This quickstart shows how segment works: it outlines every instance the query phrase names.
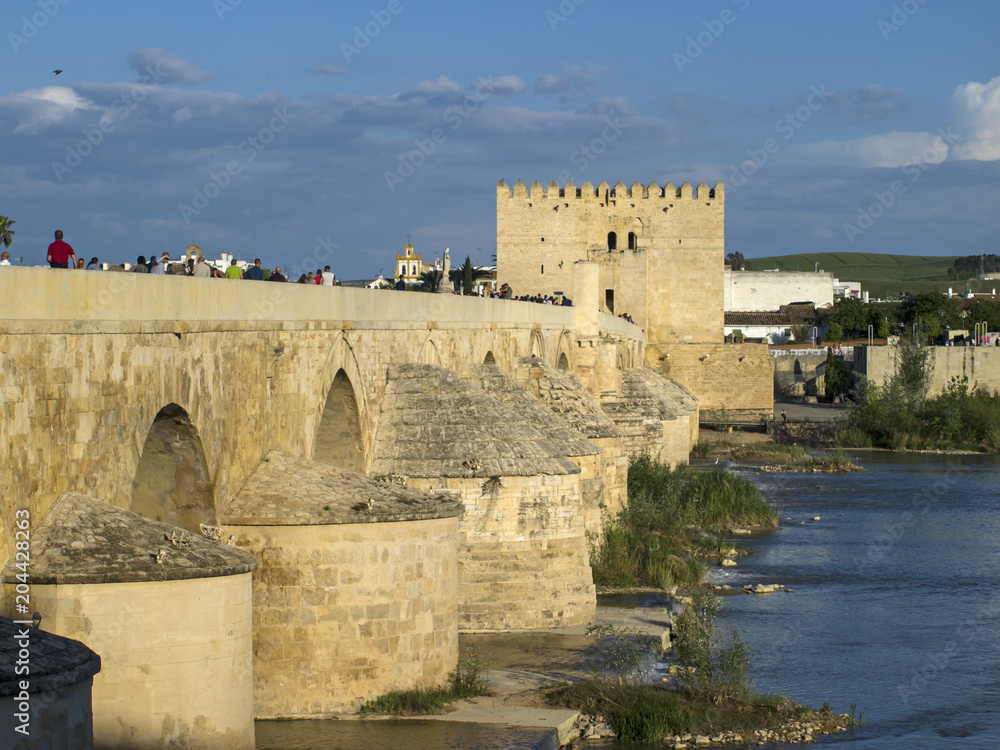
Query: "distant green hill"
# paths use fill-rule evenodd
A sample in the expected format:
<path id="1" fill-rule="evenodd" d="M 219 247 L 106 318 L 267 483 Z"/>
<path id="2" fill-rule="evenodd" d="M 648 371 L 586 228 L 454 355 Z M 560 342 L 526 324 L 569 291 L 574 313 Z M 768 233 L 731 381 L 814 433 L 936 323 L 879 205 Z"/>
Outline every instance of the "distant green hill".
<path id="1" fill-rule="evenodd" d="M 818 262 L 820 271 L 829 271 L 842 281 L 860 281 L 864 290 L 877 297 L 895 296 L 902 292 L 945 291 L 952 286 L 954 293 L 962 293 L 968 287 L 976 291 L 988 291 L 999 283 L 993 282 L 981 282 L 964 274 L 949 274 L 948 270 L 960 256 L 921 256 L 845 252 L 841 253 L 809 253 L 746 259 L 757 270 L 812 271 Z"/>

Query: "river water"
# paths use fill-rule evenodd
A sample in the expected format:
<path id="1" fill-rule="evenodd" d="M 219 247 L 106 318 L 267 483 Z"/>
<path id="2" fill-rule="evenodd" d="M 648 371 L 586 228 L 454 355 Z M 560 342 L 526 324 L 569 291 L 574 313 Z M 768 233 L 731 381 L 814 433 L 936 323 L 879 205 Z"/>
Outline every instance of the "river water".
<path id="1" fill-rule="evenodd" d="M 739 541 L 752 553 L 739 559 L 738 568 L 714 570 L 712 580 L 739 588 L 745 584 L 782 583 L 793 593 L 726 596 L 718 625 L 739 630 L 754 650 L 752 673 L 758 690 L 784 693 L 816 708 L 827 702 L 839 713 L 856 704 L 856 715 L 865 714 L 862 727 L 818 740 L 817 745 L 837 745 L 866 750 L 965 750 L 1000 746 L 1000 457 L 872 453 L 856 454 L 866 472 L 843 475 L 815 474 L 747 474 L 781 510 L 781 529 Z M 497 727 L 418 727 L 409 721 L 347 728 L 348 722 L 291 722 L 307 735 L 292 739 L 285 728 L 258 725 L 258 748 L 344 748 L 525 748 L 545 746 L 538 734 L 511 734 Z M 641 746 L 602 740 L 583 747 L 638 750 Z M 376 734 L 348 737 L 355 730 Z"/>
<path id="2" fill-rule="evenodd" d="M 869 471 L 846 475 L 761 474 L 749 476 L 781 510 L 782 528 L 744 543 L 753 555 L 741 558 L 737 569 L 718 569 L 712 579 L 738 588 L 745 584 L 782 583 L 795 593 L 725 596 L 720 625 L 740 630 L 755 650 L 752 672 L 759 690 L 783 693 L 817 708 L 826 701 L 840 713 L 853 703 L 865 713 L 863 727 L 822 740 L 821 744 L 888 750 L 1000 748 L 1000 457 L 867 452 L 856 456 Z"/>

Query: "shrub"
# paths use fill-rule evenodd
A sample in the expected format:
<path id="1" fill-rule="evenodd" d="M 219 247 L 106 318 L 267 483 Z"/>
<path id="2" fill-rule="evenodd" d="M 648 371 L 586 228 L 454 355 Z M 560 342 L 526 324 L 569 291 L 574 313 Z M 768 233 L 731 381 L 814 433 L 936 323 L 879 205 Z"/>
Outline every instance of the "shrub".
<path id="1" fill-rule="evenodd" d="M 689 691 L 710 696 L 717 700 L 724 698 L 747 700 L 754 695 L 749 673 L 751 650 L 740 634 L 732 631 L 725 643 L 718 643 L 715 632 L 715 621 L 721 605 L 718 599 L 712 592 L 699 589 L 692 598 L 692 602 L 676 620 L 677 640 L 676 651 L 679 664 L 684 667 L 682 680 Z"/>

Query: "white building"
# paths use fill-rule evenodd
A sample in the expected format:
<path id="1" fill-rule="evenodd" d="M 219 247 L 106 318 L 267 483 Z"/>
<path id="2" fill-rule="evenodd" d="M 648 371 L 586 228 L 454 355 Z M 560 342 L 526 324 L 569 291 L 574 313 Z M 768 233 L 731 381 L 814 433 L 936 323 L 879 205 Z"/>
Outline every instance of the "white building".
<path id="1" fill-rule="evenodd" d="M 836 280 L 830 272 L 764 271 L 752 271 L 734 270 L 727 267 L 724 272 L 724 311 L 777 311 L 784 305 L 799 303 L 810 303 L 818 307 L 832 306 L 835 295 L 834 291 Z"/>

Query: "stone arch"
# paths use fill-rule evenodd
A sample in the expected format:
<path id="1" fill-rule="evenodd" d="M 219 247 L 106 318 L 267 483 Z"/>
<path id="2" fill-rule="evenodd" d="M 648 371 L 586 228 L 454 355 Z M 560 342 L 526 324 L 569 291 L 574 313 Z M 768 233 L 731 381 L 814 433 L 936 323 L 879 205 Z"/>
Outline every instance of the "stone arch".
<path id="1" fill-rule="evenodd" d="M 568 331 L 563 331 L 560 335 L 552 364 L 559 369 L 572 369 L 572 362 L 571 358 L 572 348 L 572 339 Z M 562 365 L 565 359 L 565 367 Z"/>
<path id="2" fill-rule="evenodd" d="M 442 366 L 441 357 L 436 343 L 429 335 L 421 349 L 419 359 L 419 364 Z"/>
<path id="3" fill-rule="evenodd" d="M 484 365 L 496 365 L 497 363 L 494 355 L 492 351 L 488 351 L 484 357 L 483 362 Z"/>
<path id="4" fill-rule="evenodd" d="M 317 457 L 317 447 L 321 430 L 338 428 L 334 421 L 323 426 L 332 391 L 334 393 L 334 411 L 348 399 L 343 407 L 347 413 L 356 414 L 356 423 L 350 426 L 350 439 L 360 447 L 362 465 L 366 467 L 370 458 L 371 448 L 369 412 L 363 377 L 353 349 L 343 333 L 339 333 L 334 341 L 320 382 L 316 399 L 317 407 L 312 425 L 315 425 L 314 440 L 310 450 L 313 460 L 340 465 L 329 460 L 323 461 Z M 345 380 L 350 393 L 345 390 Z"/>
<path id="5" fill-rule="evenodd" d="M 532 331 L 530 342 L 530 356 L 545 359 L 546 357 L 546 346 L 544 338 L 540 330 L 536 329 Z"/>
<path id="6" fill-rule="evenodd" d="M 632 351 L 627 345 L 619 344 L 617 351 L 618 370 L 623 370 L 633 368 L 633 362 Z"/>
<path id="7" fill-rule="evenodd" d="M 175 403 L 170 403 L 158 412 L 147 434 L 133 480 L 130 509 L 150 519 L 175 525 L 199 534 L 201 524 L 216 525 L 217 521 L 214 497 L 214 487 L 209 473 L 201 438 L 187 411 Z"/>
<path id="8" fill-rule="evenodd" d="M 365 444 L 361 427 L 361 415 L 355 395 L 355 389 L 346 371 L 342 368 L 337 371 L 329 388 L 317 431 L 313 454 L 313 461 L 334 466 L 358 473 L 365 473 Z"/>

